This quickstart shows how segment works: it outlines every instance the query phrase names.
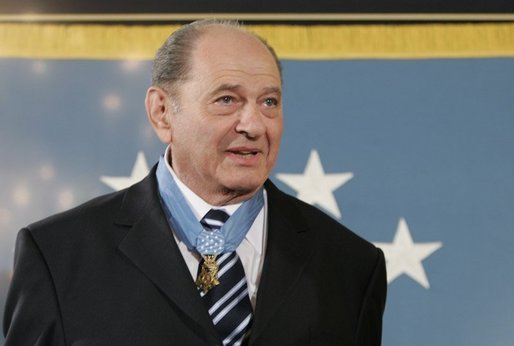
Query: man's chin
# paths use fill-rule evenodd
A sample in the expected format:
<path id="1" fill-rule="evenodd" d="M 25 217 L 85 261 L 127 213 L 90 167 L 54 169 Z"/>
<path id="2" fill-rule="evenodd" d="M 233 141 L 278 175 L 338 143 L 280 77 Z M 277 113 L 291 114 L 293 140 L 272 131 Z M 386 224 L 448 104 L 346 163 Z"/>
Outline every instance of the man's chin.
<path id="1" fill-rule="evenodd" d="M 223 189 L 223 194 L 228 195 L 248 195 L 248 194 L 252 195 L 258 190 L 261 185 L 250 185 L 252 186 L 244 185 L 233 185 L 231 186 L 225 186 Z"/>
<path id="2" fill-rule="evenodd" d="M 246 200 L 250 198 L 260 189 L 264 182 L 264 180 L 260 181 L 250 181 L 246 181 L 232 182 L 233 183 L 224 185 L 223 189 L 222 194 L 226 196 L 231 196 L 236 199 L 242 201 Z"/>

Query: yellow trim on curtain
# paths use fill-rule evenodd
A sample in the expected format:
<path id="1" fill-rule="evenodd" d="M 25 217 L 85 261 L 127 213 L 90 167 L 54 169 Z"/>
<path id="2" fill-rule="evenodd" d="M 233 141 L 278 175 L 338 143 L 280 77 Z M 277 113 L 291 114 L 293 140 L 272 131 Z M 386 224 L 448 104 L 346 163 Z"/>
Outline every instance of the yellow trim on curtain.
<path id="1" fill-rule="evenodd" d="M 423 58 L 514 57 L 514 23 L 478 23 L 474 24 L 428 24 L 404 25 L 249 25 L 248 28 L 265 38 L 276 50 L 280 58 L 289 59 L 324 59 Z M 151 59 L 157 49 L 171 32 L 177 29 L 178 25 L 150 25 L 146 26 L 54 24 L 5 23 L 0 25 L 0 58 L 94 59 Z"/>

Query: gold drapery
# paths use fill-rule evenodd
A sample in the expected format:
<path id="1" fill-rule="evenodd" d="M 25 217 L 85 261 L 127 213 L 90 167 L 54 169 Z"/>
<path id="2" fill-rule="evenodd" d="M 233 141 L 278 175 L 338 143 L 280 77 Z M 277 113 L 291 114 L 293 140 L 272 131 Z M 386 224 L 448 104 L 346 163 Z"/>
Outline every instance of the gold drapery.
<path id="1" fill-rule="evenodd" d="M 276 50 L 281 59 L 373 59 L 377 58 L 394 59 L 481 57 L 514 57 L 514 23 L 506 23 L 462 23 L 440 24 L 354 25 L 247 25 L 249 29 L 264 37 Z M 177 29 L 178 25 L 100 25 L 17 23 L 0 23 L 0 58 L 83 59 L 151 59 L 159 46 L 172 31 Z"/>

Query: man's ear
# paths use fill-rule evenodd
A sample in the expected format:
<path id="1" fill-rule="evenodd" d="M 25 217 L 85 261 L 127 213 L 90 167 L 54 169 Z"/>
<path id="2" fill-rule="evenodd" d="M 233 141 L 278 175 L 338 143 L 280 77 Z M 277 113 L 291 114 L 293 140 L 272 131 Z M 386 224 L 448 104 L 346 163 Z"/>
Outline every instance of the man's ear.
<path id="1" fill-rule="evenodd" d="M 152 86 L 147 91 L 145 101 L 145 106 L 148 119 L 157 135 L 162 142 L 168 144 L 171 142 L 171 127 L 170 120 L 173 109 L 170 97 L 166 91 L 161 88 L 156 86 Z"/>

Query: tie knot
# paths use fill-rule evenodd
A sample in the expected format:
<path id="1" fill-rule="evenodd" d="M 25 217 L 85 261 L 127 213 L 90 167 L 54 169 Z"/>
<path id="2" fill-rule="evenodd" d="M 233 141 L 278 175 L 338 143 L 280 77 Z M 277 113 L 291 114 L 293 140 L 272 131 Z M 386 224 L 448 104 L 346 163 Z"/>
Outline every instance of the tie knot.
<path id="1" fill-rule="evenodd" d="M 228 220 L 229 216 L 225 211 L 218 209 L 212 209 L 202 218 L 201 223 L 204 227 L 210 230 L 216 230 L 220 229 L 227 220 Z"/>

